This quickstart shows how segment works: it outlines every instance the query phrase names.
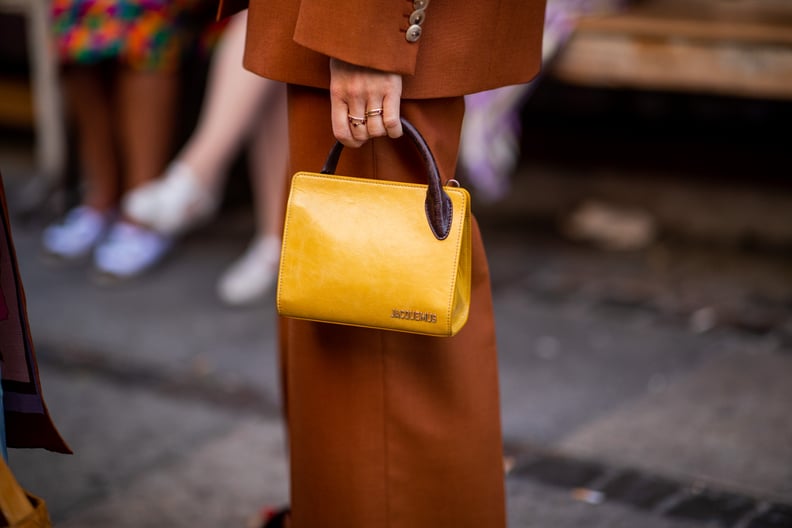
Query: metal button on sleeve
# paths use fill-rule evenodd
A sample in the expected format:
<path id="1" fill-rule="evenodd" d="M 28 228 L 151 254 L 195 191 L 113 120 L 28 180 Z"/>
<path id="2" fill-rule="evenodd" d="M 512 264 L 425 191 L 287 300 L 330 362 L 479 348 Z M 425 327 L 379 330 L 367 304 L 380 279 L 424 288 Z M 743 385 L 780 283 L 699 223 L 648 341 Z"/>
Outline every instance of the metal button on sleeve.
<path id="1" fill-rule="evenodd" d="M 413 2 L 413 6 L 415 10 L 425 9 L 429 4 L 429 0 L 414 0 Z"/>
<path id="2" fill-rule="evenodd" d="M 409 27 L 406 32 L 406 40 L 412 43 L 416 42 L 420 39 L 422 32 L 421 26 L 414 24 Z"/>
<path id="3" fill-rule="evenodd" d="M 425 9 L 416 9 L 410 16 L 409 21 L 411 25 L 422 25 L 425 19 Z"/>

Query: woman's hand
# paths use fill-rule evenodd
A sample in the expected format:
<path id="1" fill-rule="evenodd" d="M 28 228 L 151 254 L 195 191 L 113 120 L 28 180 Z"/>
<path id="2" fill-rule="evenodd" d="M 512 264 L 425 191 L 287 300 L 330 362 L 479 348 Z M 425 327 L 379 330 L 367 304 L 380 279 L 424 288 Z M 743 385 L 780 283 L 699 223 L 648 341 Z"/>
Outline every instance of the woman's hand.
<path id="1" fill-rule="evenodd" d="M 399 137 L 403 134 L 400 118 L 400 105 L 402 86 L 402 79 L 400 75 L 353 65 L 340 60 L 331 58 L 330 64 L 331 80 L 330 86 L 332 127 L 336 139 L 347 147 L 358 147 L 365 143 L 368 139 L 387 135 L 393 138 Z"/>

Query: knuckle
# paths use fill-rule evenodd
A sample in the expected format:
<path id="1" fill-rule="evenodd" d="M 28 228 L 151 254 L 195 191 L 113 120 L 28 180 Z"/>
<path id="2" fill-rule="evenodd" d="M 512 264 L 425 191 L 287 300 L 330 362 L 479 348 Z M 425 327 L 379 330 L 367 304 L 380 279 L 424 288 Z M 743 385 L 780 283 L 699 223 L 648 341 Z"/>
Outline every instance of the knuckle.
<path id="1" fill-rule="evenodd" d="M 331 99 L 335 99 L 340 101 L 344 100 L 344 91 L 340 85 L 336 82 L 331 81 L 330 88 Z"/>
<path id="2" fill-rule="evenodd" d="M 348 128 L 344 129 L 345 128 L 340 126 L 334 125 L 333 130 L 334 137 L 339 141 L 343 142 L 351 138 Z"/>
<path id="3" fill-rule="evenodd" d="M 353 138 L 351 138 L 344 141 L 341 141 L 345 146 L 353 148 L 357 148 L 361 146 L 365 141 L 366 140 L 357 140 Z"/>
<path id="4" fill-rule="evenodd" d="M 400 123 L 400 119 L 397 117 L 389 117 L 383 120 L 384 124 L 385 129 L 391 129 L 399 127 Z"/>
<path id="5" fill-rule="evenodd" d="M 362 83 L 358 82 L 353 82 L 346 85 L 345 90 L 348 99 L 358 99 L 366 96 L 367 92 L 366 87 Z"/>
<path id="6" fill-rule="evenodd" d="M 389 137 L 393 138 L 397 138 L 402 136 L 403 134 L 403 129 L 400 127 L 393 127 L 395 128 L 388 129 L 388 133 Z"/>

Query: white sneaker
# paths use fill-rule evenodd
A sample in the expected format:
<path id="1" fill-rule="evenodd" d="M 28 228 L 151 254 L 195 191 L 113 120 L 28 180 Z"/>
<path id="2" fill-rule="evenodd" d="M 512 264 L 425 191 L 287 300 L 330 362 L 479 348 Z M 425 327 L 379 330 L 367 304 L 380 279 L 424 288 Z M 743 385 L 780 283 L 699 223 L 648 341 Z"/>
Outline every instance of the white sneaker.
<path id="1" fill-rule="evenodd" d="M 129 192 L 123 199 L 122 206 L 125 215 L 137 222 L 169 236 L 177 236 L 210 220 L 220 206 L 220 198 L 218 193 L 201 185 L 191 168 L 182 162 L 174 162 L 167 170 L 163 178 L 146 184 Z"/>
<path id="2" fill-rule="evenodd" d="M 112 226 L 108 235 L 96 248 L 94 252 L 94 265 L 99 272 L 116 278 L 124 279 L 134 277 L 148 270 L 162 259 L 172 246 L 172 238 L 159 233 L 127 222 L 119 221 Z"/>
<path id="3" fill-rule="evenodd" d="M 268 293 L 275 282 L 278 272 L 281 244 L 281 240 L 277 237 L 271 237 L 255 238 L 246 251 L 220 278 L 217 288 L 220 299 L 227 304 L 235 306 L 249 304 L 262 298 Z"/>
<path id="4" fill-rule="evenodd" d="M 42 243 L 45 251 L 51 255 L 65 259 L 78 259 L 87 256 L 105 233 L 110 223 L 112 214 L 102 212 L 89 206 L 78 206 L 68 212 L 60 223 L 48 226 L 42 233 Z"/>

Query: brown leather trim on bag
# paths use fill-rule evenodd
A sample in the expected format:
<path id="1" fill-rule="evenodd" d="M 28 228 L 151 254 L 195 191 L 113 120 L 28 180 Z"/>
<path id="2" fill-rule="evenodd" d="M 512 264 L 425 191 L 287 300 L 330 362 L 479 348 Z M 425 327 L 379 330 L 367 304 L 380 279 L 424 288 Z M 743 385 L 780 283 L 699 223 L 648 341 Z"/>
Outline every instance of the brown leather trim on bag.
<path id="1" fill-rule="evenodd" d="M 447 238 L 450 232 L 453 213 L 453 206 L 450 198 L 444 191 L 436 162 L 425 140 L 414 126 L 404 118 L 401 118 L 403 129 L 408 137 L 412 140 L 423 160 L 426 169 L 428 186 L 425 204 L 425 210 L 428 223 L 435 237 L 439 240 L 443 240 Z M 320 173 L 325 174 L 335 174 L 343 146 L 340 142 L 336 142 L 331 149 Z"/>

